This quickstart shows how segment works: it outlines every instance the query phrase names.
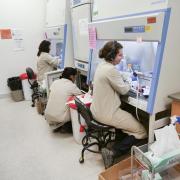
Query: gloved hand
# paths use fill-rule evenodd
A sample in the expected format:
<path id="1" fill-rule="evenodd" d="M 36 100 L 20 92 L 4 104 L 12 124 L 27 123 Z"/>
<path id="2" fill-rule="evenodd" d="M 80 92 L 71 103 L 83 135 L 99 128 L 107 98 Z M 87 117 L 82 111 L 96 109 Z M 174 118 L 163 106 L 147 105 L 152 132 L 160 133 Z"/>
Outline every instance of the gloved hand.
<path id="1" fill-rule="evenodd" d="M 123 81 L 129 83 L 130 84 L 132 80 L 131 79 L 131 74 L 128 72 L 121 72 L 121 74 Z"/>

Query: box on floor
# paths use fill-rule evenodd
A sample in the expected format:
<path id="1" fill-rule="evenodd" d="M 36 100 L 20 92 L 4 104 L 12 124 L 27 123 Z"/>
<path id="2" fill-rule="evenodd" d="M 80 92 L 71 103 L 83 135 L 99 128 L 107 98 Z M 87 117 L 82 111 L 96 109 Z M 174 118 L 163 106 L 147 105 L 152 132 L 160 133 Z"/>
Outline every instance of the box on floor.
<path id="1" fill-rule="evenodd" d="M 131 171 L 131 158 L 126 158 L 128 159 L 123 160 L 99 174 L 99 180 L 132 180 Z M 177 165 L 170 168 L 160 173 L 160 175 L 162 178 L 163 179 L 169 179 L 173 180 L 180 179 L 180 164 L 177 164 Z M 136 161 L 134 161 L 133 172 L 134 172 L 133 179 L 134 180 L 140 180 L 141 178 L 141 173 L 144 168 Z"/>
<path id="2" fill-rule="evenodd" d="M 103 172 L 99 174 L 99 180 L 120 180 L 123 175 L 125 178 L 126 179 L 131 179 L 131 174 L 130 176 L 131 170 L 131 158 L 126 158 L 128 159 L 125 159 L 116 164 L 111 167 L 107 169 Z M 134 168 L 140 168 L 140 166 L 135 160 L 134 163 Z M 139 177 L 134 177 L 134 179 L 136 179 Z M 137 175 L 136 172 L 135 174 Z"/>

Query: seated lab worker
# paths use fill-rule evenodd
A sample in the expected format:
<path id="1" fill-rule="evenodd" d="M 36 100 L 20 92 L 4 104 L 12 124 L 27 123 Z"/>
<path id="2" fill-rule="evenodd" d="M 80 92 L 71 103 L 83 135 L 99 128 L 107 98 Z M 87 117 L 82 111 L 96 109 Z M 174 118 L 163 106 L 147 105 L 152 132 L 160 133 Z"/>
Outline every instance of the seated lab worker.
<path id="1" fill-rule="evenodd" d="M 93 93 L 93 100 L 90 108 L 95 119 L 100 122 L 114 127 L 121 130 L 126 135 L 123 140 L 117 142 L 116 141 L 111 150 L 106 148 L 102 149 L 102 155 L 104 162 L 106 168 L 112 166 L 114 159 L 129 151 L 132 145 L 147 137 L 147 134 L 145 129 L 140 122 L 139 122 L 129 113 L 121 109 L 120 106 L 121 104 L 120 95 L 126 95 L 130 89 L 130 85 L 124 82 L 122 77 L 119 71 L 115 67 L 115 65 L 119 64 L 122 58 L 123 58 L 122 45 L 116 41 L 108 41 L 104 46 L 99 52 L 99 58 L 103 58 L 105 60 L 99 64 L 96 70 L 94 78 Z"/>
<path id="2" fill-rule="evenodd" d="M 45 118 L 51 127 L 53 127 L 53 129 L 57 129 L 65 124 L 71 120 L 70 115 L 70 110 L 68 105 L 66 104 L 69 97 L 77 95 L 82 94 L 81 90 L 76 86 L 74 82 L 75 82 L 77 71 L 75 68 L 70 67 L 66 67 L 64 70 L 60 79 L 54 81 L 51 86 L 50 88 L 50 92 L 49 97 L 45 111 Z"/>
<path id="3" fill-rule="evenodd" d="M 60 60 L 56 58 L 54 58 L 49 54 L 50 50 L 51 43 L 49 41 L 45 40 L 44 40 L 40 43 L 39 48 L 39 50 L 37 54 L 38 57 L 37 62 L 37 79 L 40 84 L 42 83 L 42 82 L 45 78 L 45 73 L 55 70 L 60 62 Z"/>

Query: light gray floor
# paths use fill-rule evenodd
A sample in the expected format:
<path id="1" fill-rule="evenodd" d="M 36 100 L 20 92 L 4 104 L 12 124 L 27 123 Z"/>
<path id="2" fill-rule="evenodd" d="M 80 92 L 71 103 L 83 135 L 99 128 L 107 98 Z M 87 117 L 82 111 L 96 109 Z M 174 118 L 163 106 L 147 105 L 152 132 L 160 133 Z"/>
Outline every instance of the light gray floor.
<path id="1" fill-rule="evenodd" d="M 76 143 L 71 135 L 65 135 L 58 133 L 52 133 L 43 116 L 37 114 L 36 109 L 31 107 L 29 101 L 14 102 L 9 98 L 0 99 L 0 180 L 98 180 L 98 174 L 104 170 L 104 168 L 101 155 L 88 152 L 85 155 L 85 164 L 79 164 L 78 159 L 79 161 L 80 154 L 82 147 Z"/>

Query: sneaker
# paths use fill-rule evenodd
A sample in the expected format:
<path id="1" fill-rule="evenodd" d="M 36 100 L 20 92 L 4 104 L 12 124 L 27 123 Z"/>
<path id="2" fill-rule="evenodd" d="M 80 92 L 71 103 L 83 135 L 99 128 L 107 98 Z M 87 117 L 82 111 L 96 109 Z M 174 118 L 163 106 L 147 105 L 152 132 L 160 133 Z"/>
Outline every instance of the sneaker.
<path id="1" fill-rule="evenodd" d="M 113 165 L 114 161 L 114 155 L 113 151 L 110 150 L 106 148 L 104 148 L 101 150 L 102 156 L 104 163 L 106 169 Z"/>
<path id="2" fill-rule="evenodd" d="M 73 133 L 72 130 L 72 126 L 71 122 L 68 122 L 66 123 L 61 127 L 60 132 L 63 133 L 68 133 L 72 134 Z"/>
<path id="3" fill-rule="evenodd" d="M 52 132 L 58 132 L 62 125 L 63 124 L 49 124 L 50 128 L 51 128 Z"/>

